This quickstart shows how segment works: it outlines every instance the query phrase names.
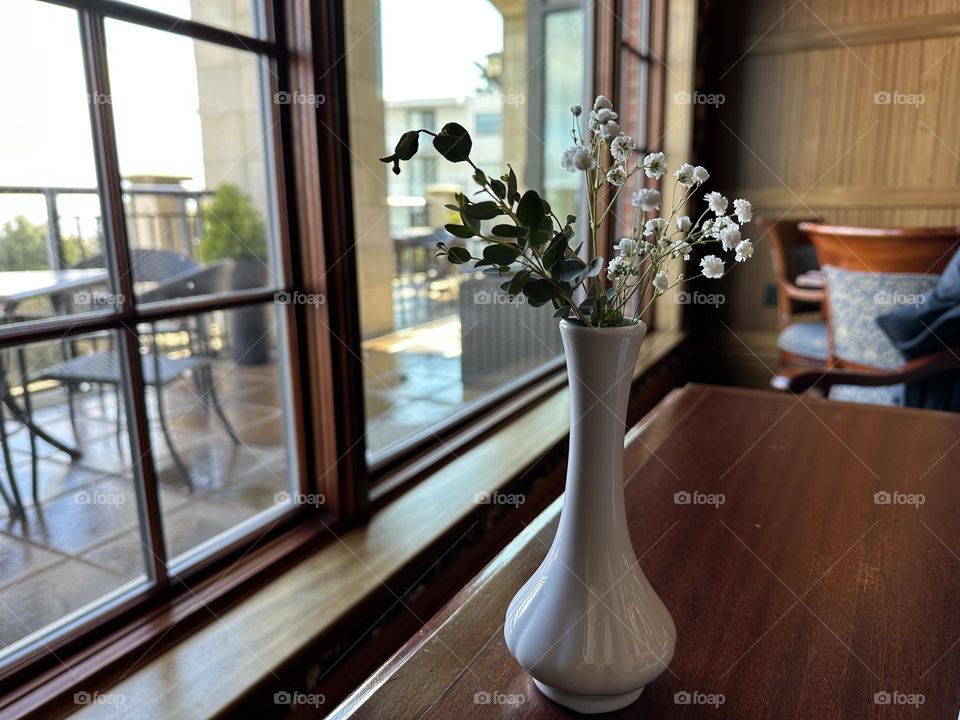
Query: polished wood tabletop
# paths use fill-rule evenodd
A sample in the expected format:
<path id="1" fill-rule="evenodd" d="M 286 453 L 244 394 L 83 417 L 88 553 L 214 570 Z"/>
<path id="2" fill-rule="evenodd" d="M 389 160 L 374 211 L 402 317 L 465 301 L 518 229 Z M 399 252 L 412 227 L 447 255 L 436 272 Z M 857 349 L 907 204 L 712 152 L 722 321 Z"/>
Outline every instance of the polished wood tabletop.
<path id="1" fill-rule="evenodd" d="M 642 568 L 676 620 L 677 651 L 668 671 L 647 687 L 636 704 L 604 718 L 844 718 L 957 718 L 960 696 L 960 416 L 932 411 L 855 405 L 771 392 L 689 385 L 672 393 L 626 438 L 626 504 L 633 542 Z M 509 600 L 542 560 L 555 531 L 562 497 L 532 524 L 389 661 L 331 715 L 337 718 L 545 718 L 567 718 L 575 715 L 544 698 L 506 650 L 501 631 Z"/>

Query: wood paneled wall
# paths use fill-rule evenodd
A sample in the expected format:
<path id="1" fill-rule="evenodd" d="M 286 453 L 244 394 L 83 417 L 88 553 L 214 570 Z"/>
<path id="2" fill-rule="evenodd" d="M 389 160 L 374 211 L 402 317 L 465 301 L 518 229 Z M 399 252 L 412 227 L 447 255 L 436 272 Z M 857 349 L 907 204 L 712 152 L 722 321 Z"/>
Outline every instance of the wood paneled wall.
<path id="1" fill-rule="evenodd" d="M 724 92 L 726 102 L 718 108 L 705 108 L 701 114 L 721 188 L 751 199 L 758 210 L 773 217 L 799 218 L 817 215 L 831 222 L 878 226 L 927 226 L 960 224 L 960 0 L 747 0 L 737 3 L 714 3 L 714 17 L 739 44 L 724 57 L 711 58 L 702 92 Z M 727 323 L 736 330 L 774 330 L 774 309 L 761 307 L 765 284 L 773 282 L 768 243 L 761 239 L 754 267 L 738 268 L 724 284 L 728 295 L 724 310 Z"/>

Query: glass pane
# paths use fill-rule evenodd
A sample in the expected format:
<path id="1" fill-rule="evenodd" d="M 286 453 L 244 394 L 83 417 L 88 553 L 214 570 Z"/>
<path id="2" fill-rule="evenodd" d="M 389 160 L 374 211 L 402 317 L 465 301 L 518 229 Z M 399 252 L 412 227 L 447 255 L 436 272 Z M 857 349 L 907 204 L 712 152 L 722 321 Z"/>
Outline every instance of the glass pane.
<path id="1" fill-rule="evenodd" d="M 264 122 L 262 83 L 265 66 L 258 56 L 116 21 L 107 21 L 107 40 L 112 92 L 111 105 L 115 118 L 126 215 L 137 301 L 145 304 L 281 284 L 276 258 L 275 207 L 271 187 L 270 134 Z"/>
<path id="2" fill-rule="evenodd" d="M 543 136 L 531 117 L 530 97 L 546 97 L 551 106 L 562 105 L 565 119 L 571 104 L 583 101 L 577 76 L 583 63 L 581 33 L 573 13 L 550 21 L 549 37 L 542 45 L 563 48 L 564 86 L 533 93 L 543 81 L 560 83 L 556 52 L 547 67 L 529 58 L 528 36 L 544 29 L 546 17 L 527 17 L 528 3 L 493 3 L 488 0 L 463 0 L 456 4 L 457 26 L 470 32 L 439 33 L 425 18 L 447 17 L 450 3 L 445 0 L 363 0 L 347 3 L 348 87 L 353 139 L 353 172 L 367 427 L 367 449 L 371 459 L 390 452 L 416 436 L 426 437 L 454 413 L 561 354 L 561 342 L 552 310 L 509 301 L 499 289 L 501 280 L 435 258 L 435 243 L 464 244 L 445 233 L 450 214 L 445 207 L 457 192 L 475 192 L 468 166 L 443 161 L 424 137 L 419 154 L 396 176 L 376 159 L 392 150 L 401 133 L 411 128 L 439 129 L 444 123 L 457 122 L 469 130 L 474 140 L 471 158 L 492 178 L 501 175 L 510 161 L 524 186 L 532 176 L 539 186 L 545 154 L 555 152 L 558 169 L 560 152 L 551 146 L 567 140 Z M 577 212 L 560 201 L 556 212 Z"/>
<path id="3" fill-rule="evenodd" d="M 260 20 L 262 9 L 262 0 L 121 0 L 128 4 L 211 25 L 249 36 L 261 37 L 263 24 Z"/>
<path id="4" fill-rule="evenodd" d="M 0 437 L 2 474 L 0 487 L 0 655 L 8 653 L 72 616 L 82 615 L 118 592 L 147 582 L 146 548 L 139 518 L 139 484 L 134 480 L 116 333 L 103 332 L 56 341 L 0 349 Z M 179 499 L 163 491 L 167 503 Z"/>
<path id="5" fill-rule="evenodd" d="M 8 99 L 0 119 L 0 324 L 114 308 L 116 303 L 105 257 L 90 118 L 90 103 L 99 101 L 87 95 L 76 12 L 34 0 L 9 0 L 0 4 L 0 62 L 7 71 L 0 73 L 0 96 Z"/>
<path id="6" fill-rule="evenodd" d="M 621 24 L 623 41 L 640 53 L 645 54 L 649 49 L 648 41 L 649 37 L 650 11 L 649 0 L 622 0 L 621 13 L 622 22 Z"/>
<path id="7" fill-rule="evenodd" d="M 569 123 L 562 122 L 570 117 L 569 110 L 572 105 L 581 105 L 590 100 L 583 95 L 583 59 L 571 58 L 570 48 L 583 48 L 583 12 L 576 9 L 548 13 L 545 19 L 544 62 L 546 79 L 544 88 L 543 171 L 545 197 L 552 207 L 565 208 L 572 214 L 578 214 L 583 191 L 582 174 L 565 172 L 557 159 L 571 144 Z"/>
<path id="8" fill-rule="evenodd" d="M 323 498 L 301 496 L 292 492 L 298 486 L 290 448 L 293 442 L 289 421 L 293 416 L 286 384 L 287 356 L 282 306 L 252 306 L 140 325 L 143 371 L 148 384 L 148 410 L 157 474 L 165 495 L 160 499 L 168 556 L 175 558 L 206 544 L 217 545 L 228 539 L 226 535 L 268 510 L 283 511 L 293 502 L 322 503 Z"/>

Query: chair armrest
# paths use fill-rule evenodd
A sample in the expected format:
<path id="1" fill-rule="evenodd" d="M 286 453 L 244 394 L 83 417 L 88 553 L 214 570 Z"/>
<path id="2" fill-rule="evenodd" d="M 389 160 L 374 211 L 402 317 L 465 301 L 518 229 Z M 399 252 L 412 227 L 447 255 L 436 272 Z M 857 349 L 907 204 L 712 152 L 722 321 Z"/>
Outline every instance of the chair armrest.
<path id="1" fill-rule="evenodd" d="M 826 297 L 825 289 L 803 288 L 794 284 L 787 280 L 779 279 L 778 283 L 788 297 L 798 301 L 817 303 L 821 303 L 825 301 Z"/>
<path id="2" fill-rule="evenodd" d="M 814 390 L 826 394 L 833 385 L 882 386 L 917 381 L 951 369 L 960 369 L 960 347 L 946 349 L 908 361 L 901 366 L 891 370 L 850 369 L 836 368 L 825 371 L 820 371 L 803 368 L 784 368 L 771 381 L 771 388 L 798 393 Z"/>

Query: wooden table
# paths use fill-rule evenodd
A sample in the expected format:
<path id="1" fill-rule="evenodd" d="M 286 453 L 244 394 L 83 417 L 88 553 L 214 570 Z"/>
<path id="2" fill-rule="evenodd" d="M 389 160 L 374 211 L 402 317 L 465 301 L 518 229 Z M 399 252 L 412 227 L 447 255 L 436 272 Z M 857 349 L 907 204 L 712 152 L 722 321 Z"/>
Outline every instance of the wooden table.
<path id="1" fill-rule="evenodd" d="M 672 393 L 627 438 L 627 509 L 634 545 L 644 570 L 677 621 L 678 645 L 672 665 L 631 707 L 603 718 L 813 718 L 957 718 L 960 700 L 960 416 L 930 411 L 853 405 L 776 393 L 691 385 Z M 337 718 L 562 718 L 574 716 L 541 696 L 505 649 L 501 627 L 508 601 L 543 558 L 555 530 L 560 504 L 559 499 L 331 716 Z M 688 497 L 716 496 L 717 505 L 681 502 Z"/>

